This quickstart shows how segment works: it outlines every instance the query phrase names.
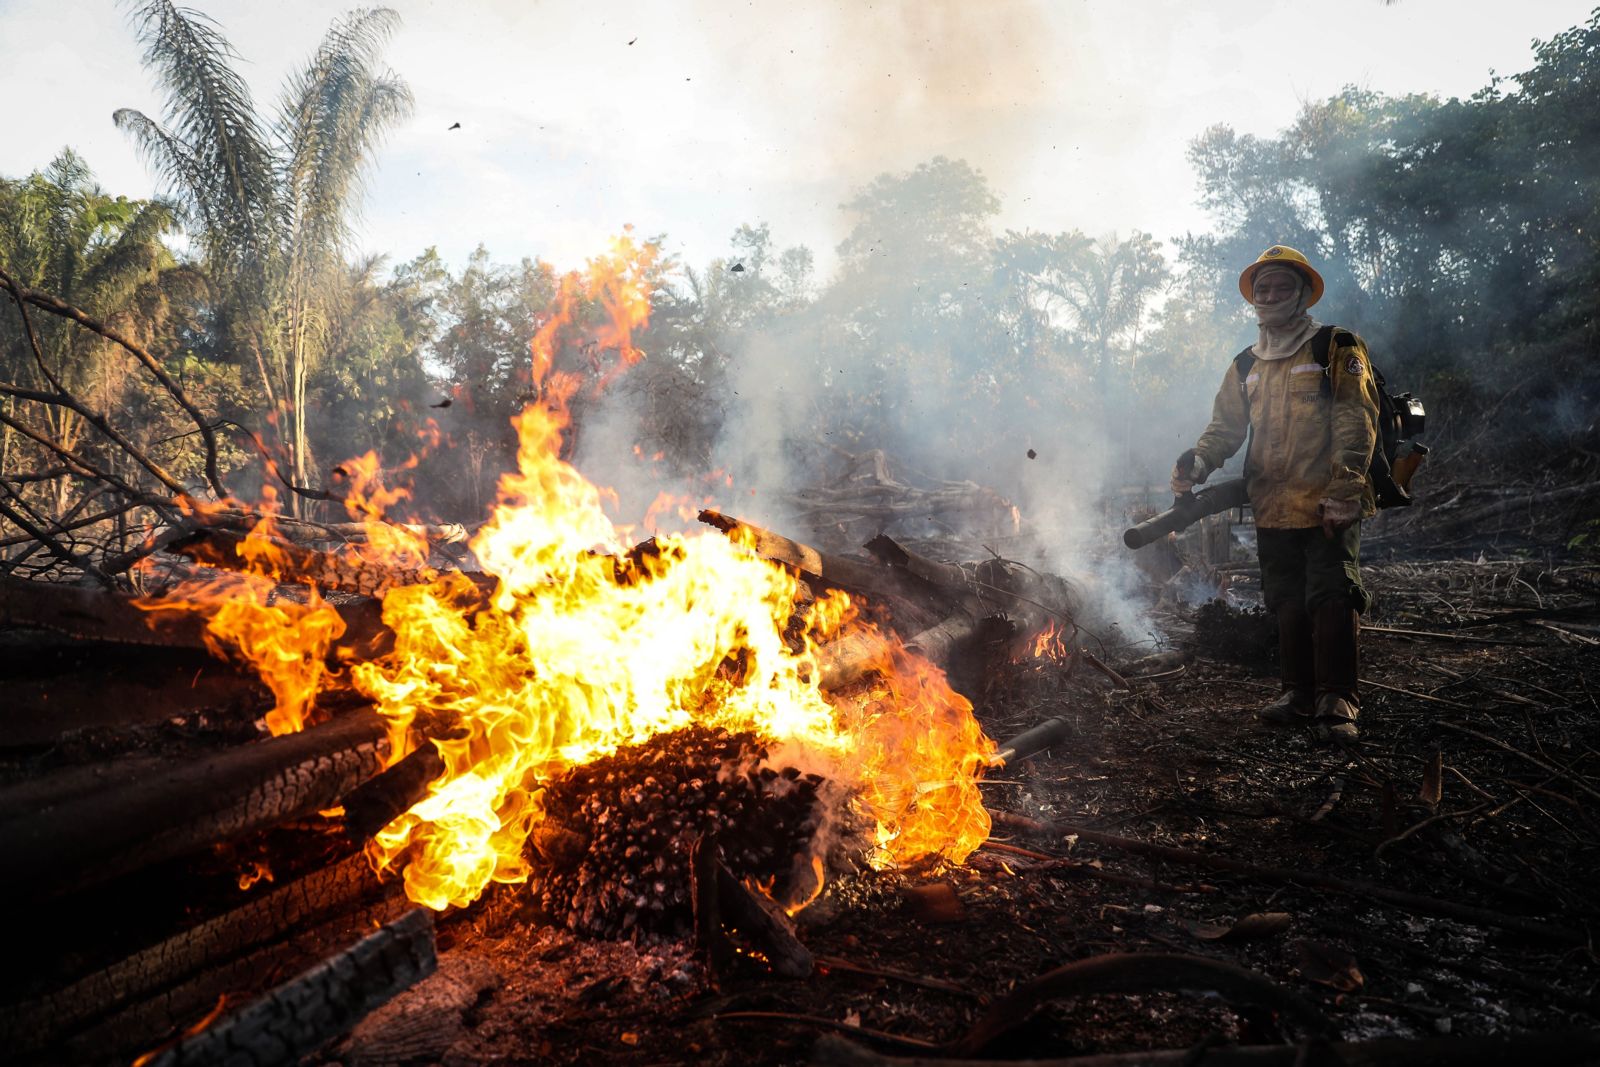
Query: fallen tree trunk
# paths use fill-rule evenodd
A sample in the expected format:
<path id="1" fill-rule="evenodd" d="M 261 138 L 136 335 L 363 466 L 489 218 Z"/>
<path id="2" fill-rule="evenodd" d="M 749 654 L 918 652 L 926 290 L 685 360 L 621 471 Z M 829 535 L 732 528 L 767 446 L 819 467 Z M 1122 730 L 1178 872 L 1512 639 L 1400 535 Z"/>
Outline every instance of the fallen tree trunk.
<path id="1" fill-rule="evenodd" d="M 148 1067 L 219 1067 L 224 1064 L 294 1064 L 350 1030 L 371 1012 L 434 971 L 437 965 L 432 912 L 415 908 L 353 946 L 277 988 L 237 1013 L 180 1042 L 151 1060 Z"/>
<path id="2" fill-rule="evenodd" d="M 195 763 L 166 767 L 154 775 L 75 797 L 50 810 L 15 813 L 0 825 L 0 852 L 15 869 L 30 871 L 29 878 L 6 879 L 0 887 L 0 901 L 19 903 L 65 892 L 336 805 L 345 794 L 380 769 L 387 746 L 385 726 L 375 713 L 365 708 L 303 732 L 248 744 Z"/>
<path id="3" fill-rule="evenodd" d="M 98 1020 L 174 987 L 209 969 L 214 970 L 367 897 L 384 894 L 367 858 L 359 853 L 255 899 L 249 903 L 153 945 L 51 993 L 0 1008 L 0 1042 L 10 1049 L 32 1049 L 49 1045 L 86 1022 Z M 162 1000 L 169 1013 L 177 1002 L 170 992 Z M 205 988 L 198 993 L 201 999 L 214 995 Z"/>
<path id="4" fill-rule="evenodd" d="M 403 586 L 429 584 L 439 573 L 430 566 L 401 566 L 364 559 L 354 551 L 331 552 L 308 548 L 275 538 L 271 541 L 274 578 L 283 582 L 315 585 L 322 592 L 339 591 L 381 599 L 392 589 Z M 207 529 L 171 544 L 167 550 L 208 566 L 231 570 L 256 570 L 255 553 L 247 547 L 248 535 L 226 530 Z M 479 574 L 468 576 L 487 593 L 493 590 L 494 578 Z"/>
<path id="5" fill-rule="evenodd" d="M 756 526 L 711 510 L 702 510 L 698 516 L 700 521 L 716 528 L 767 559 L 784 564 L 832 584 L 879 596 L 904 598 L 925 603 L 934 593 L 927 583 L 908 579 L 909 575 L 891 569 L 821 552 L 809 546 Z"/>

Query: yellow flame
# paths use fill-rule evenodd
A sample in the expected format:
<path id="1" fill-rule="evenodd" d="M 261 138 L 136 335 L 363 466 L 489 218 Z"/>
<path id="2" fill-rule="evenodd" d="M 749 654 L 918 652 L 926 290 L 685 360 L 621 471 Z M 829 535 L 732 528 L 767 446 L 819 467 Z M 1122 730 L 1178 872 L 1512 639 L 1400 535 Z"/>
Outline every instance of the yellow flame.
<path id="1" fill-rule="evenodd" d="M 601 507 L 606 495 L 560 457 L 567 409 L 581 376 L 555 369 L 558 343 L 571 345 L 581 303 L 603 306 L 610 321 L 593 328 L 593 349 L 616 352 L 622 365 L 642 357 L 632 340 L 648 319 L 645 278 L 653 255 L 624 239 L 584 275 L 564 278 L 555 308 L 533 339 L 538 399 L 515 420 L 520 442 L 517 471 L 502 478 L 494 513 L 470 543 L 494 591 L 453 572 L 386 593 L 382 618 L 395 635 L 392 653 L 351 667 L 351 679 L 388 721 L 394 760 L 414 745 L 413 723 L 431 736 L 446 768 L 427 796 L 378 834 L 368 851 L 379 867 L 401 867 L 410 899 L 436 909 L 470 903 L 492 883 L 522 881 L 529 873 L 525 840 L 539 821 L 542 785 L 571 767 L 692 723 L 758 734 L 784 763 L 824 775 L 839 786 L 853 808 L 842 822 L 867 826 L 873 864 L 903 864 L 939 854 L 959 863 L 987 837 L 989 824 L 975 781 L 995 747 L 937 668 L 878 634 L 885 656 L 871 685 L 848 696 L 822 693 L 816 651 L 832 637 L 868 628 L 844 594 L 824 596 L 800 607 L 798 578 L 721 534 L 659 535 L 647 550 L 633 551 Z M 324 674 L 315 672 L 337 632 L 316 592 L 297 615 L 252 594 L 231 609 L 207 599 L 204 608 L 257 667 L 294 679 L 270 683 L 278 697 L 275 721 L 297 729 Z M 352 516 L 376 520 L 398 501 L 378 490 L 376 459 L 368 457 L 343 468 L 351 483 Z M 416 567 L 425 546 L 375 523 L 364 551 L 369 557 Z M 824 870 L 820 854 L 812 859 L 818 893 Z M 263 574 L 271 574 L 269 546 L 262 549 Z"/>

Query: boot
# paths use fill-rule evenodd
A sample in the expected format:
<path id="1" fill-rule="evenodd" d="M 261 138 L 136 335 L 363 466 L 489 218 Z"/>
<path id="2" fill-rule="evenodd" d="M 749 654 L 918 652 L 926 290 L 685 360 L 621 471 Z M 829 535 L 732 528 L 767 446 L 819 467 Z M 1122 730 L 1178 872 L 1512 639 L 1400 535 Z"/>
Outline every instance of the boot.
<path id="1" fill-rule="evenodd" d="M 1346 599 L 1334 598 L 1320 603 L 1313 615 L 1316 706 L 1312 729 L 1318 740 L 1350 743 L 1360 739 L 1356 723 L 1359 713 L 1358 679 L 1359 671 L 1359 615 Z"/>
<path id="2" fill-rule="evenodd" d="M 1299 598 L 1278 605 L 1276 613 L 1279 637 L 1279 651 L 1282 691 L 1276 699 L 1258 710 L 1257 717 L 1261 722 L 1278 725 L 1307 721 L 1314 711 L 1315 674 L 1312 620 Z"/>

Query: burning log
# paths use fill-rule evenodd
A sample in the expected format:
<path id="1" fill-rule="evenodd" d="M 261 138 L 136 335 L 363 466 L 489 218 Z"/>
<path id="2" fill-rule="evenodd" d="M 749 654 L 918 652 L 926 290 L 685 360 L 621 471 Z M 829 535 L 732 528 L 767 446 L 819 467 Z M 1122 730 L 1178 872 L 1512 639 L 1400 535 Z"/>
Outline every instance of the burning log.
<path id="1" fill-rule="evenodd" d="M 926 603 L 933 597 L 933 590 L 928 586 L 882 567 L 877 567 L 842 557 L 823 553 L 809 546 L 712 510 L 702 510 L 698 516 L 700 521 L 745 542 L 759 555 L 835 585 L 885 597 L 896 597 Z"/>
<path id="2" fill-rule="evenodd" d="M 1065 582 L 1049 580 L 1000 561 L 987 561 L 971 569 L 918 556 L 883 534 L 865 546 L 885 564 L 878 567 L 823 553 L 811 547 L 709 509 L 700 513 L 700 520 L 748 543 L 756 553 L 828 582 L 871 595 L 908 601 L 923 610 L 935 610 L 937 621 L 915 633 L 904 644 L 934 662 L 948 662 L 957 651 L 989 632 L 984 621 L 1008 611 L 1011 631 L 1030 634 L 1044 630 L 1052 615 L 1070 619 L 1075 605 Z M 823 648 L 820 655 L 821 688 L 832 691 L 850 685 L 890 656 L 891 644 L 875 634 L 855 632 Z"/>
<path id="3" fill-rule="evenodd" d="M 437 965 L 432 913 L 416 908 L 341 953 L 279 987 L 236 1014 L 182 1041 L 150 1061 L 149 1067 L 194 1067 L 232 1063 L 295 1063 L 350 1030 L 368 1014 L 434 971 Z"/>
<path id="4" fill-rule="evenodd" d="M 7 879 L 0 898 L 12 902 L 34 899 L 90 884 L 329 807 L 380 768 L 387 745 L 384 726 L 372 711 L 358 711 L 305 731 L 243 746 L 195 763 L 167 767 L 147 777 L 135 776 L 41 812 L 15 813 L 0 826 L 0 853 L 19 868 L 33 872 L 29 879 Z"/>
<path id="5" fill-rule="evenodd" d="M 818 655 L 821 672 L 820 685 L 823 690 L 839 690 L 860 679 L 876 665 L 886 662 L 892 651 L 892 645 L 877 632 L 858 632 L 825 646 Z M 912 636 L 904 643 L 935 662 L 944 662 L 953 650 L 978 635 L 982 627 L 982 620 L 964 611 L 957 611 L 938 623 Z"/>
<path id="6" fill-rule="evenodd" d="M 395 764 L 357 787 L 343 799 L 346 830 L 356 841 L 369 839 L 426 795 L 429 785 L 445 772 L 445 764 L 432 743 L 425 740 L 421 745 Z"/>
<path id="7" fill-rule="evenodd" d="M 796 937 L 791 921 L 769 896 L 749 890 L 717 857 L 718 847 L 713 838 L 699 837 L 689 846 L 695 939 L 706 954 L 709 972 L 718 980 L 730 977 L 740 956 L 762 960 L 771 973 L 790 978 L 807 978 L 815 970 L 815 958 Z M 747 945 L 741 949 L 728 935 L 724 926 L 739 931 Z"/>
<path id="8" fill-rule="evenodd" d="M 411 566 L 372 562 L 352 553 L 327 552 L 275 539 L 271 542 L 275 577 L 282 582 L 314 585 L 323 592 L 338 591 L 380 599 L 393 588 L 429 583 L 438 573 L 427 565 Z M 232 570 L 252 570 L 254 553 L 245 548 L 247 541 L 258 542 L 250 536 L 227 530 L 207 529 L 170 545 L 168 550 L 208 566 Z M 483 575 L 470 575 L 487 592 L 493 591 L 493 580 Z"/>
<path id="9" fill-rule="evenodd" d="M 694 726 L 652 739 L 570 771 L 548 785 L 544 799 L 545 822 L 530 842 L 540 856 L 528 888 L 543 913 L 576 933 L 600 937 L 688 934 L 692 920 L 689 852 L 695 839 L 715 834 L 722 862 L 739 878 L 771 883 L 781 895 L 798 866 L 809 869 L 820 777 L 762 766 L 768 752 L 752 736 Z"/>
<path id="10" fill-rule="evenodd" d="M 38 627 L 79 639 L 180 649 L 208 649 L 204 612 L 149 611 L 139 605 L 160 602 L 102 589 L 0 577 L 0 627 Z M 366 599 L 332 606 L 345 623 L 345 633 L 328 652 L 331 659 L 352 655 L 368 659 L 383 654 L 393 635 L 382 625 L 380 604 Z"/>

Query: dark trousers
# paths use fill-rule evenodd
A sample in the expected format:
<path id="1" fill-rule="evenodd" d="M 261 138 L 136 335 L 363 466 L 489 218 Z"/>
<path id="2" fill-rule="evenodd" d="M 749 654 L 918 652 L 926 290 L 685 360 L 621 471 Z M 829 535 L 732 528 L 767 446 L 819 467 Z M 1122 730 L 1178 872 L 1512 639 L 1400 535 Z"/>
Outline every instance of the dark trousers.
<path id="1" fill-rule="evenodd" d="M 1257 529 L 1264 603 L 1278 621 L 1283 686 L 1310 696 L 1334 693 L 1357 705 L 1359 616 L 1371 603 L 1361 583 L 1359 569 L 1359 523 L 1329 539 L 1320 527 L 1304 529 Z"/>

